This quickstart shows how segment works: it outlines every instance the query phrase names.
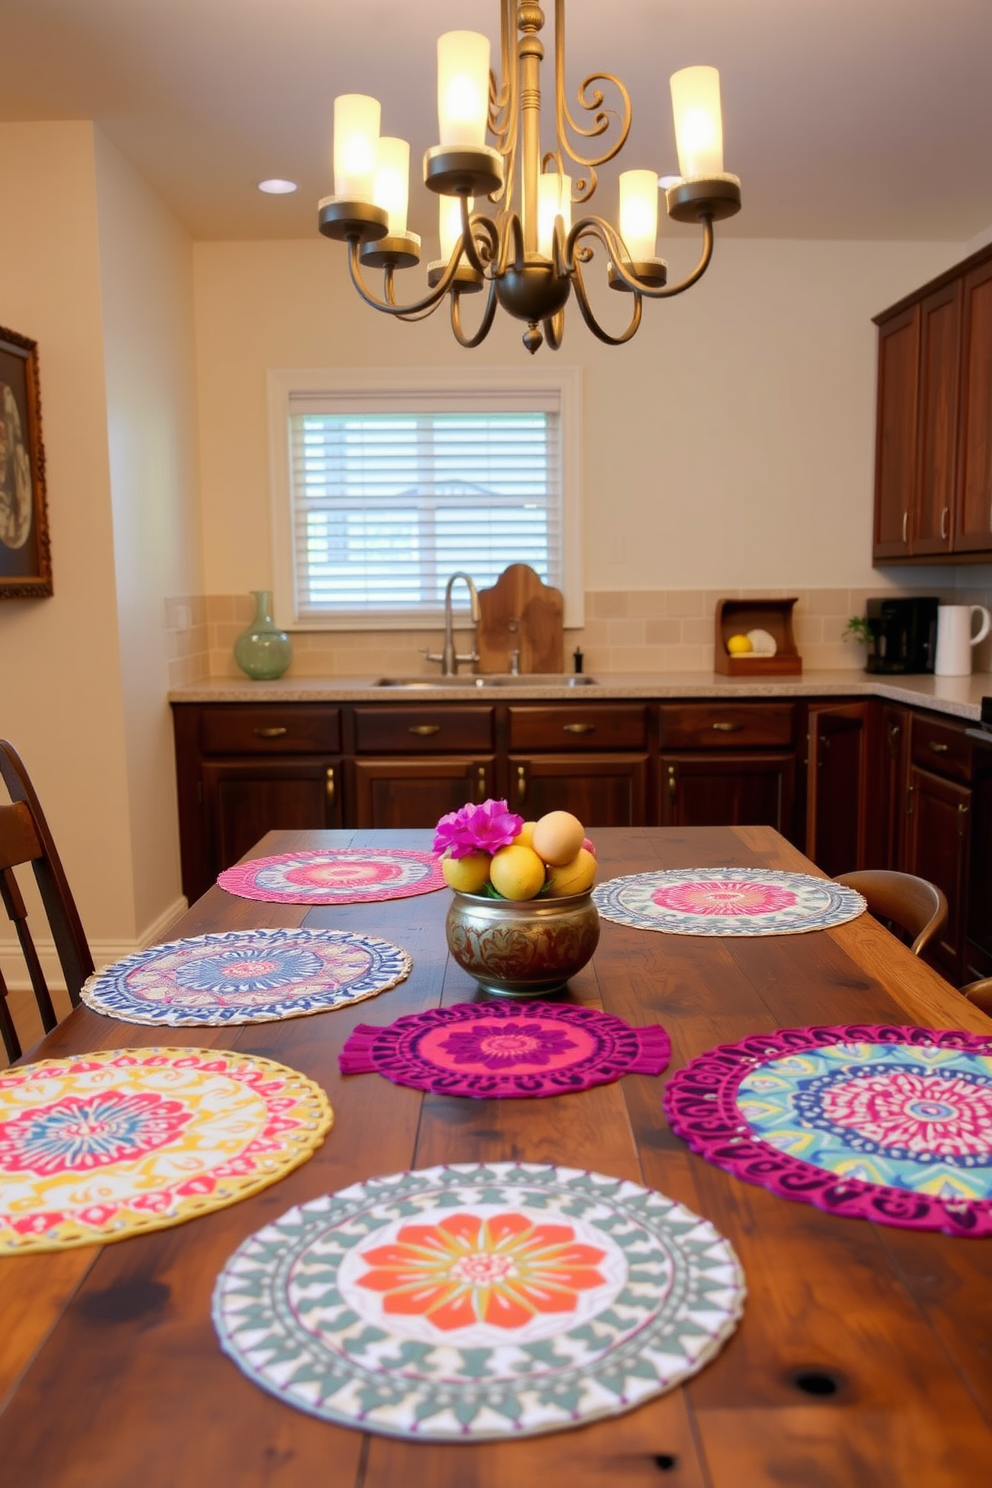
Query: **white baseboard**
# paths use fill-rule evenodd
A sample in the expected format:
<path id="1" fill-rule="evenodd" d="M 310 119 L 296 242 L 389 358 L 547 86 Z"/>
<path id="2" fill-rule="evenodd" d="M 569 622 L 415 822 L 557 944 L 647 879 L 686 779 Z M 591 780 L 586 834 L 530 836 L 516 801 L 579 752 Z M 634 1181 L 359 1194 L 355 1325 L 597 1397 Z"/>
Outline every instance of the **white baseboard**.
<path id="1" fill-rule="evenodd" d="M 88 940 L 94 963 L 98 970 L 160 941 L 170 938 L 168 932 L 188 907 L 186 898 L 181 896 L 165 910 L 137 941 Z M 30 981 L 15 935 L 5 932 L 0 939 L 0 961 L 8 989 L 12 992 L 30 990 Z M 49 937 L 36 936 L 32 933 L 44 975 L 51 990 L 64 989 L 65 984 L 53 940 Z M 29 923 L 35 923 L 35 917 L 31 916 Z"/>

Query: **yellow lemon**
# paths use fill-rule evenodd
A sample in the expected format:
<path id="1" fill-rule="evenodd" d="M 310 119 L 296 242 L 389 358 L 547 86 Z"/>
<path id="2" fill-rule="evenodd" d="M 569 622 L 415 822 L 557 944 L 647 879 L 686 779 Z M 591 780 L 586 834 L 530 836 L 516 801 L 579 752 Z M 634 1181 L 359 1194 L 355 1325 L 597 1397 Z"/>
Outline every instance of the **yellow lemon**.
<path id="1" fill-rule="evenodd" d="M 523 822 L 520 830 L 514 840 L 514 845 L 519 845 L 531 847 L 533 844 L 533 835 L 537 822 L 532 820 Z"/>
<path id="2" fill-rule="evenodd" d="M 441 868 L 445 881 L 453 890 L 465 893 L 478 893 L 489 880 L 491 859 L 487 853 L 474 853 L 461 858 L 447 857 L 442 859 Z"/>
<path id="3" fill-rule="evenodd" d="M 539 819 L 534 829 L 532 844 L 534 850 L 548 865 L 562 865 L 572 861 L 583 843 L 585 830 L 581 822 L 571 813 L 560 810 L 545 814 Z"/>
<path id="4" fill-rule="evenodd" d="M 726 643 L 727 650 L 731 655 L 749 653 L 754 649 L 751 641 L 746 635 L 740 634 L 731 636 Z"/>
<path id="5" fill-rule="evenodd" d="M 586 892 L 592 885 L 595 878 L 597 863 L 592 853 L 583 847 L 569 863 L 550 869 L 548 891 L 549 897 L 558 897 Z"/>
<path id="6" fill-rule="evenodd" d="M 543 886 L 545 878 L 545 864 L 531 847 L 514 842 L 498 850 L 491 859 L 490 874 L 492 884 L 503 897 L 512 900 L 527 900 L 535 897 Z"/>

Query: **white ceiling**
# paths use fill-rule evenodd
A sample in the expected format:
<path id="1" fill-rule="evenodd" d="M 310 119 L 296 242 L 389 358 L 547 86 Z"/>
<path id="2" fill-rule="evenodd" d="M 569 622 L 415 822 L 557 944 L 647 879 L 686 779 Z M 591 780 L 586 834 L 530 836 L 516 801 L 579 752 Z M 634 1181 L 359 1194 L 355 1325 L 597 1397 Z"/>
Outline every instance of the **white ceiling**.
<path id="1" fill-rule="evenodd" d="M 568 0 L 568 89 L 597 68 L 615 71 L 631 90 L 635 121 L 622 164 L 677 170 L 666 79 L 678 67 L 705 61 L 721 68 L 727 167 L 741 177 L 745 208 L 728 230 L 748 237 L 969 240 L 992 226 L 992 0 L 625 0 L 621 5 Z M 383 132 L 406 135 L 416 160 L 436 140 L 434 43 L 440 31 L 458 28 L 483 30 L 498 42 L 498 0 L 31 0 L 0 0 L 0 121 L 94 119 L 198 239 L 309 237 L 316 232 L 316 200 L 331 190 L 329 145 L 333 100 L 338 92 L 369 92 L 383 100 Z M 294 197 L 265 198 L 254 184 L 269 175 L 290 176 L 301 184 Z M 425 204 L 413 206 L 411 228 L 429 234 Z M 553 0 L 546 0 L 545 44 L 552 54 Z M 605 181 L 596 204 L 614 214 Z"/>

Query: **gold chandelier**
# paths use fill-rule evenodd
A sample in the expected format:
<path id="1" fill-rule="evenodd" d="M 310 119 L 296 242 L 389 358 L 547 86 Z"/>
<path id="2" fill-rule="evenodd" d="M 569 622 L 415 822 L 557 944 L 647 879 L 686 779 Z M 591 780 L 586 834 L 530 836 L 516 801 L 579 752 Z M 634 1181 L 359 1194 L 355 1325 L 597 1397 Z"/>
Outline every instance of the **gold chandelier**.
<path id="1" fill-rule="evenodd" d="M 613 346 L 628 341 L 639 328 L 643 300 L 678 295 L 702 277 L 713 255 L 713 224 L 740 211 L 740 180 L 723 172 L 719 77 L 714 68 L 693 66 L 673 75 L 671 85 L 681 177 L 666 190 L 667 213 L 674 221 L 702 224 L 703 244 L 699 262 L 683 281 L 668 286 L 666 261 L 656 256 L 659 181 L 654 170 L 628 170 L 620 175 L 619 228 L 597 214 L 572 217 L 597 191 L 597 168 L 617 156 L 628 138 L 632 117 L 629 91 L 614 74 L 599 72 L 586 77 L 577 90 L 577 104 L 591 118 L 576 121 L 567 104 L 564 81 L 564 0 L 555 0 L 554 100 L 555 149 L 541 153 L 540 69 L 545 50 L 539 37 L 545 18 L 538 0 L 501 0 L 500 76 L 492 75 L 488 37 L 464 30 L 445 34 L 438 41 L 438 110 L 441 142 L 424 156 L 424 184 L 439 196 L 441 257 L 427 266 L 428 293 L 409 304 L 396 303 L 396 272 L 420 263 L 420 237 L 407 230 L 409 144 L 404 140 L 379 136 L 380 104 L 366 95 L 346 94 L 334 100 L 334 194 L 319 203 L 319 230 L 324 236 L 348 243 L 350 275 L 357 292 L 371 307 L 405 321 L 426 318 L 448 297 L 453 335 L 465 348 L 480 345 L 492 326 L 497 306 L 528 325 L 522 341 L 532 354 L 545 341 L 554 350 L 562 344 L 565 305 L 573 291 L 584 322 L 599 339 Z M 583 270 L 594 259 L 596 240 L 605 251 L 608 286 L 633 298 L 629 322 L 617 335 L 603 328 L 590 305 Z M 461 300 L 486 291 L 480 322 L 471 334 L 463 329 Z M 383 270 L 381 297 L 366 284 L 365 271 Z M 618 108 L 607 108 L 600 83 L 617 90 Z M 494 216 L 474 209 L 480 197 L 495 204 Z M 565 156 L 583 172 L 573 183 Z M 496 146 L 484 143 L 488 128 Z"/>

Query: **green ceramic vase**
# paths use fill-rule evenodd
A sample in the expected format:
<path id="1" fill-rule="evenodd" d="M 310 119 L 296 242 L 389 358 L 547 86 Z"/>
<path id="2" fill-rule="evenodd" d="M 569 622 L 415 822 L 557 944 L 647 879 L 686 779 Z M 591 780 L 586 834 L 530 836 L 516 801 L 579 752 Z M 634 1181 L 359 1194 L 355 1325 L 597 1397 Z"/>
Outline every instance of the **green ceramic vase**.
<path id="1" fill-rule="evenodd" d="M 235 641 L 234 656 L 236 663 L 247 676 L 258 681 L 280 678 L 289 666 L 292 658 L 292 650 L 290 636 L 274 624 L 271 611 L 271 591 L 251 591 L 255 600 L 255 614 L 249 626 Z"/>

